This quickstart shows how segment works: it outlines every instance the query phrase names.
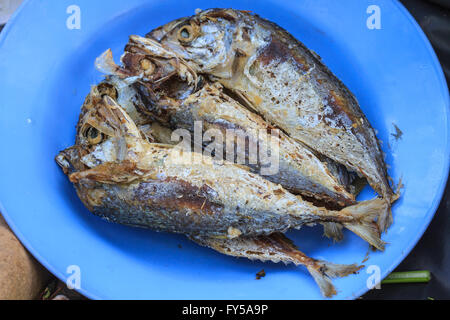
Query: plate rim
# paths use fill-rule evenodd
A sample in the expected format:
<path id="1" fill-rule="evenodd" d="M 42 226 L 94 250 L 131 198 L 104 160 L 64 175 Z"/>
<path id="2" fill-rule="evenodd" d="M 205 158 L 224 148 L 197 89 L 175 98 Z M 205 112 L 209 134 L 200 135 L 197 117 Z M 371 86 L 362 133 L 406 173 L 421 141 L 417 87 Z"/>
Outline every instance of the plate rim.
<path id="1" fill-rule="evenodd" d="M 427 51 L 432 61 L 433 68 L 440 83 L 441 89 L 444 93 L 444 97 L 447 110 L 446 118 L 447 122 L 446 147 L 445 152 L 450 159 L 450 99 L 448 85 L 440 62 L 429 40 L 420 26 L 403 4 L 398 0 L 390 0 L 404 16 L 416 31 Z M 382 280 L 389 274 L 407 257 L 417 244 L 422 237 L 435 215 L 438 208 L 441 202 L 449 176 L 450 168 L 450 161 L 446 163 L 444 170 L 445 177 L 443 177 L 433 200 L 424 219 L 425 221 L 420 228 L 419 231 L 413 239 L 397 258 L 392 262 L 388 268 L 384 269 L 381 275 Z M 28 242 L 26 237 L 21 232 L 7 212 L 0 198 L 0 211 L 5 221 L 18 239 L 31 255 L 51 273 L 60 280 L 65 283 L 65 276 L 48 263 L 47 259 L 40 255 L 36 249 Z M 28 4 L 34 0 L 23 0 L 20 6 L 12 15 L 0 33 L 0 50 L 5 41 L 11 28 L 15 25 L 17 18 Z M 101 300 L 102 298 L 91 292 L 86 291 L 83 287 L 75 290 L 90 299 Z M 371 289 L 366 286 L 361 289 L 353 293 L 350 297 L 355 299 L 363 295 Z"/>

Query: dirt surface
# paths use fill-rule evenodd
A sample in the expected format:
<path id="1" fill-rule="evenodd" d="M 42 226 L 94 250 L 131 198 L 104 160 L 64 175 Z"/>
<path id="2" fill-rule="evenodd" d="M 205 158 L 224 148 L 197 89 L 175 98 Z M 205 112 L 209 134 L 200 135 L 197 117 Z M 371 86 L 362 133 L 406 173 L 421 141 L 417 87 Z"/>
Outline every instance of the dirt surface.
<path id="1" fill-rule="evenodd" d="M 0 213 L 0 300 L 5 299 L 34 299 L 38 297 L 43 287 L 50 278 L 50 274 L 29 254 L 9 228 Z"/>

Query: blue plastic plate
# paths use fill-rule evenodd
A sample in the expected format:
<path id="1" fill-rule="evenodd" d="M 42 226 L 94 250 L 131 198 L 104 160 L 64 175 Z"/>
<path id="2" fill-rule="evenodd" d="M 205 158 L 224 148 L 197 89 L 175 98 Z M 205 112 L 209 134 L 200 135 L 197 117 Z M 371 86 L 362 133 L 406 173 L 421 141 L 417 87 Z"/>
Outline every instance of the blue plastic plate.
<path id="1" fill-rule="evenodd" d="M 364 269 L 358 274 L 335 280 L 339 300 L 356 298 L 368 290 L 367 283 L 378 269 L 382 278 L 390 273 L 412 249 L 430 222 L 441 198 L 448 174 L 449 160 L 449 101 L 447 88 L 440 65 L 427 39 L 409 14 L 397 1 L 379 0 L 330 1 L 324 0 L 284 1 L 159 1 L 137 0 L 119 1 L 60 0 L 56 1 L 26 1 L 0 35 L 0 189 L 1 210 L 12 229 L 35 257 L 60 279 L 65 280 L 72 275 L 74 264 L 81 272 L 81 293 L 91 298 L 116 299 L 322 299 L 318 288 L 304 268 L 270 263 L 265 264 L 225 256 L 187 241 L 183 236 L 160 233 L 108 223 L 90 214 L 78 199 L 73 187 L 53 160 L 58 151 L 73 144 L 80 107 L 91 86 L 103 78 L 93 67 L 95 58 L 109 47 L 118 58 L 130 34 L 143 35 L 152 29 L 175 18 L 193 14 L 196 8 L 223 7 L 250 10 L 282 26 L 320 55 L 328 66 L 344 81 L 357 97 L 363 110 L 380 135 L 390 168 L 389 172 L 396 182 L 402 176 L 405 187 L 403 195 L 394 208 L 395 222 L 383 239 L 390 243 L 384 252 L 370 253 L 365 265 L 378 266 Z M 304 252 L 314 257 L 338 263 L 361 263 L 368 251 L 368 244 L 348 232 L 343 243 L 335 244 L 322 237 L 320 228 L 306 228 L 288 234 Z M 367 7 L 374 4 L 380 7 L 381 29 L 369 29 Z M 74 3 L 81 9 L 80 29 L 67 29 L 67 19 L 74 13 L 67 8 Z M 267 276 L 259 281 L 255 280 L 255 274 L 264 268 Z M 395 125 L 404 133 L 400 139 L 395 139 Z M 372 198 L 373 192 L 368 188 L 360 198 Z"/>

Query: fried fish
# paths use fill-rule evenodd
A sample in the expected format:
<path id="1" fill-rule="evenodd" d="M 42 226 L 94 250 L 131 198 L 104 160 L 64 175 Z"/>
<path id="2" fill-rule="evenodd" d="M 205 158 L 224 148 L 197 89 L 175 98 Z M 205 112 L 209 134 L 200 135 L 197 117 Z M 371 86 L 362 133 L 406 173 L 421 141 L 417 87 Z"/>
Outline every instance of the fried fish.
<path id="1" fill-rule="evenodd" d="M 390 205 L 397 197 L 393 192 L 389 183 L 384 158 L 374 131 L 354 96 L 342 82 L 324 65 L 319 57 L 286 31 L 275 24 L 248 12 L 230 9 L 209 9 L 192 16 L 176 20 L 153 30 L 146 36 L 173 52 L 198 74 L 208 76 L 211 81 L 219 82 L 240 97 L 242 102 L 293 138 L 305 144 L 314 150 L 344 165 L 350 170 L 367 179 L 370 185 L 387 202 L 386 211 L 380 214 L 378 222 L 383 231 L 392 223 Z"/>
<path id="2" fill-rule="evenodd" d="M 184 83 L 186 78 L 182 79 L 176 69 L 166 67 L 168 63 L 178 66 L 182 63 L 172 63 L 168 61 L 164 64 L 160 64 L 161 58 L 155 61 L 155 52 L 162 51 L 154 48 L 155 44 L 142 37 L 132 36 L 121 59 L 125 67 L 116 66 L 109 74 L 115 77 L 132 77 L 141 98 L 140 111 L 174 130 L 183 128 L 195 135 L 196 124 L 200 123 L 205 135 L 212 133 L 214 141 L 212 149 L 231 162 L 241 162 L 249 166 L 252 171 L 264 175 L 268 180 L 281 185 L 294 194 L 301 194 L 314 202 L 324 204 L 331 208 L 341 208 L 355 203 L 355 197 L 330 173 L 327 162 L 322 162 L 308 147 L 286 135 L 283 131 L 276 131 L 277 135 L 267 136 L 274 128 L 258 115 L 250 111 L 223 92 L 221 84 L 204 82 L 197 91 L 192 86 L 199 87 L 197 83 Z M 98 60 L 98 66 L 101 71 L 106 69 L 103 65 L 113 66 L 112 55 Z M 142 61 L 155 64 L 150 75 L 142 67 Z M 262 156 L 261 149 L 267 154 Z M 172 94 L 175 87 L 176 96 Z"/>
<path id="3" fill-rule="evenodd" d="M 196 236 L 224 238 L 265 235 L 277 232 L 283 232 L 291 228 L 297 229 L 306 224 L 325 223 L 339 223 L 383 251 L 384 242 L 380 239 L 378 229 L 373 220 L 385 203 L 380 199 L 367 201 L 336 211 L 318 207 L 287 191 L 282 187 L 248 171 L 246 167 L 226 162 L 216 162 L 213 158 L 202 156 L 199 162 L 194 159 L 200 155 L 176 147 L 148 142 L 126 112 L 108 95 L 100 96 L 95 87 L 84 104 L 77 130 L 77 141 L 75 145 L 61 152 L 55 159 L 75 185 L 80 198 L 90 211 L 109 220 L 129 225 L 144 226 L 155 230 L 173 232 Z"/>

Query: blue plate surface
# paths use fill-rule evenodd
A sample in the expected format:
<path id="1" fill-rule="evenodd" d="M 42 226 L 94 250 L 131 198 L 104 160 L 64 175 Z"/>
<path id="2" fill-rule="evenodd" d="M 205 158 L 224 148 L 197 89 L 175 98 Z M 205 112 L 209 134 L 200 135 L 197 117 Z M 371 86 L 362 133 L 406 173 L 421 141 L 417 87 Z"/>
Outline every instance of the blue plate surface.
<path id="1" fill-rule="evenodd" d="M 223 7 L 250 10 L 282 26 L 320 55 L 333 72 L 344 81 L 357 97 L 363 110 L 380 135 L 390 168 L 389 173 L 396 182 L 401 177 L 405 186 L 402 197 L 394 207 L 395 222 L 383 239 L 390 243 L 384 252 L 371 252 L 365 264 L 379 267 L 363 269 L 359 274 L 333 281 L 339 291 L 336 299 L 353 299 L 367 291 L 367 282 L 377 269 L 383 278 L 394 269 L 410 251 L 426 229 L 439 203 L 448 174 L 449 158 L 449 97 L 443 74 L 432 48 L 414 20 L 398 2 L 385 0 L 349 0 L 341 1 L 313 0 L 272 2 L 266 1 L 191 1 L 121 0 L 99 1 L 77 0 L 81 15 L 80 29 L 69 29 L 66 24 L 73 0 L 54 1 L 26 1 L 0 35 L 0 208 L 10 226 L 33 255 L 60 279 L 66 280 L 74 270 L 70 266 L 78 266 L 81 273 L 81 292 L 90 298 L 209 299 L 318 299 L 322 298 L 313 280 L 303 268 L 231 258 L 193 244 L 180 235 L 172 235 L 107 223 L 89 213 L 80 202 L 72 186 L 53 160 L 58 151 L 73 144 L 76 124 L 81 105 L 91 86 L 103 78 L 93 67 L 94 59 L 109 47 L 118 58 L 130 34 L 143 35 L 152 29 L 175 18 L 193 14 L 196 8 Z M 322 237 L 320 228 L 306 228 L 288 234 L 302 250 L 313 257 L 340 263 L 361 263 L 368 251 L 368 244 L 348 232 L 343 243 L 334 244 Z M 368 29 L 366 23 L 371 14 L 366 12 L 369 5 L 379 5 L 382 29 Z M 264 268 L 267 276 L 259 281 L 255 281 L 255 273 Z M 394 137 L 395 125 L 404 133 L 399 140 Z M 373 197 L 373 192 L 367 188 L 360 199 Z"/>

